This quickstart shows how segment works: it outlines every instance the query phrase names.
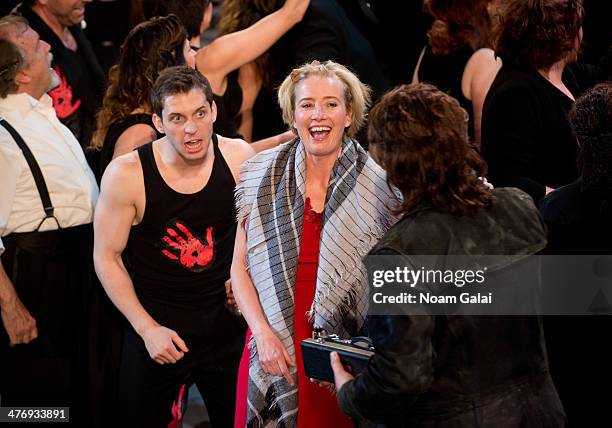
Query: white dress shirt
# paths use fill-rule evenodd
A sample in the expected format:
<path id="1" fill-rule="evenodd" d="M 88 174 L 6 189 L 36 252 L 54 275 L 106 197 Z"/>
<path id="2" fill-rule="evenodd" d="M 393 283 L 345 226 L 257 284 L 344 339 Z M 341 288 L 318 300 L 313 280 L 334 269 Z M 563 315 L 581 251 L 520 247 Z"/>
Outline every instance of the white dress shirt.
<path id="1" fill-rule="evenodd" d="M 6 99 L 0 99 L 0 117 L 4 118 L 22 137 L 30 149 L 39 165 L 48 188 L 55 215 L 62 228 L 66 228 L 89 223 L 93 220 L 93 210 L 99 191 L 93 174 L 86 161 L 82 148 L 69 129 L 59 121 L 53 108 L 51 99 L 46 93 L 39 101 L 24 93 L 7 95 Z M 32 174 L 22 152 L 6 129 L 0 125 L 0 237 L 15 232 L 30 232 L 36 229 L 45 215 L 40 197 Z M 48 218 L 41 226 L 39 230 L 44 231 L 57 229 L 56 221 Z M 6 249 L 0 239 L 0 254 Z"/>

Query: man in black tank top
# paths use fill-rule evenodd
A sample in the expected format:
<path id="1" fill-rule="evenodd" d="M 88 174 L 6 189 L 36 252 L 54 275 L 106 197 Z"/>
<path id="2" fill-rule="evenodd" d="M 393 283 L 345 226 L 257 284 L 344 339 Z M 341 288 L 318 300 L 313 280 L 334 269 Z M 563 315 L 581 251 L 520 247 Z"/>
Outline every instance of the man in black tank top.
<path id="1" fill-rule="evenodd" d="M 255 153 L 245 141 L 216 136 L 212 131 L 216 110 L 209 83 L 201 74 L 186 67 L 172 67 L 161 73 L 152 90 L 153 119 L 156 128 L 167 136 L 112 161 L 104 176 L 94 222 L 95 234 L 94 259 L 97 273 L 108 295 L 127 320 L 124 336 L 119 377 L 119 426 L 165 427 L 181 418 L 188 385 L 195 382 L 204 399 L 214 428 L 233 426 L 237 371 L 244 343 L 245 323 L 226 308 L 225 284 L 229 279 L 236 225 L 233 193 L 241 164 Z M 129 262 L 129 272 L 123 262 L 123 251 Z"/>

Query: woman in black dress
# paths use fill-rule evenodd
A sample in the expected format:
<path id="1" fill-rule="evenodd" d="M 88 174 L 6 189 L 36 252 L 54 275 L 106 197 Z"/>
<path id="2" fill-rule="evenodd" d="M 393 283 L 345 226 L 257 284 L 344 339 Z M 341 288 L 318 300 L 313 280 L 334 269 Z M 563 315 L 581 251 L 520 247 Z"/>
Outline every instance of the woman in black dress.
<path id="1" fill-rule="evenodd" d="M 480 135 L 482 108 L 488 90 L 501 66 L 501 62 L 492 49 L 492 33 L 495 26 L 500 0 L 425 0 L 424 7 L 435 20 L 427 34 L 429 43 L 422 50 L 413 75 L 412 83 L 424 82 L 432 84 L 458 100 L 463 108 L 468 112 L 470 119 L 469 133 L 477 148 L 480 144 Z"/>
<path id="2" fill-rule="evenodd" d="M 579 90 L 578 80 L 565 65 L 575 62 L 582 35 L 583 6 L 581 0 L 542 0 L 536 1 L 510 0 L 502 12 L 495 53 L 503 60 L 503 67 L 498 73 L 485 100 L 482 121 L 482 153 L 489 165 L 489 180 L 496 186 L 511 186 L 520 188 L 530 194 L 536 202 L 553 189 L 574 181 L 578 176 L 576 166 L 576 145 L 567 120 L 567 115 Z"/>

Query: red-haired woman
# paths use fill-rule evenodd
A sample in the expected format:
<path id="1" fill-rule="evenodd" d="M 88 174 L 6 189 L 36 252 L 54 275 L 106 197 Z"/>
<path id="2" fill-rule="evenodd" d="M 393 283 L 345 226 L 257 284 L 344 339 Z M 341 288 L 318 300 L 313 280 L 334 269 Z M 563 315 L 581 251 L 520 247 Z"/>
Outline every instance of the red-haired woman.
<path id="1" fill-rule="evenodd" d="M 568 122 L 567 116 L 580 90 L 579 79 L 565 66 L 576 61 L 582 35 L 583 6 L 581 0 L 509 0 L 501 14 L 495 53 L 500 56 L 504 64 L 495 79 L 485 100 L 482 119 L 482 153 L 489 166 L 489 179 L 495 186 L 511 186 L 520 188 L 530 194 L 536 202 L 555 188 L 568 184 L 578 178 L 576 163 L 577 147 Z"/>
<path id="2" fill-rule="evenodd" d="M 423 49 L 413 75 L 413 83 L 424 82 L 432 84 L 457 99 L 462 107 L 468 112 L 470 119 L 469 133 L 477 147 L 480 143 L 480 135 L 482 108 L 486 94 L 501 65 L 500 59 L 496 57 L 492 49 L 492 35 L 500 0 L 425 0 L 424 5 L 429 14 L 435 19 L 428 33 L 428 45 Z"/>

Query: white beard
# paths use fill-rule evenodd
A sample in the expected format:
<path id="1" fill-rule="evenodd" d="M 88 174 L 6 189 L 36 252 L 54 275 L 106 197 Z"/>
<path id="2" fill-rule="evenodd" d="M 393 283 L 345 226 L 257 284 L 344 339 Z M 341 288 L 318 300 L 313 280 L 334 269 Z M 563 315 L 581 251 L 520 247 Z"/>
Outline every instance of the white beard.
<path id="1" fill-rule="evenodd" d="M 47 92 L 59 86 L 60 82 L 60 81 L 59 77 L 54 69 L 50 69 L 51 77 L 49 85 L 47 89 Z"/>

